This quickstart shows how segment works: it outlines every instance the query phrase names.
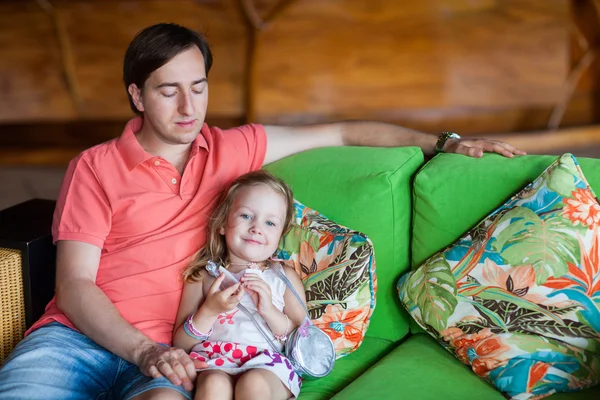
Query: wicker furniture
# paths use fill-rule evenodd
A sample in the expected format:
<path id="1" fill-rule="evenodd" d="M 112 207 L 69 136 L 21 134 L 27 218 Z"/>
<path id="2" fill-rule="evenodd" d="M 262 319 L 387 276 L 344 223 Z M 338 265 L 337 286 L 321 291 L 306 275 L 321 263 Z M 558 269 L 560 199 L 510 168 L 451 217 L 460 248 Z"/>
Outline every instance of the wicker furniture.
<path id="1" fill-rule="evenodd" d="M 55 260 L 56 256 L 55 247 L 52 243 L 50 230 L 55 202 L 50 200 L 34 199 L 0 211 L 0 301 L 1 305 L 0 322 L 1 337 L 0 352 L 0 363 L 7 357 L 17 343 L 21 340 L 26 329 L 41 316 L 46 305 L 54 294 Z"/>

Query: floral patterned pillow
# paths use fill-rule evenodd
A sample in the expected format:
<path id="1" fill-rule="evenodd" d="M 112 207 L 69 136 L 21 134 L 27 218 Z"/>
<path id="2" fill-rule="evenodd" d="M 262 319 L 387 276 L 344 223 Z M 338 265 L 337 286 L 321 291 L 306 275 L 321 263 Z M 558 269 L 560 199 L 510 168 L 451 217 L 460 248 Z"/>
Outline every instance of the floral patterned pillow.
<path id="1" fill-rule="evenodd" d="M 415 271 L 405 274 L 398 283 L 399 296 L 404 306 L 417 322 L 460 360 L 510 398 L 517 399 L 539 399 L 557 392 L 577 391 L 597 384 L 600 376 L 600 283 L 599 258 L 600 205 L 573 156 L 566 153 L 550 166 L 544 173 L 448 248 L 434 255 Z"/>
<path id="2" fill-rule="evenodd" d="M 375 307 L 376 278 L 373 245 L 366 235 L 349 229 L 329 220 L 321 214 L 295 201 L 295 222 L 291 230 L 283 237 L 278 251 L 275 256 L 292 266 L 301 276 L 306 292 L 308 310 L 313 323 L 330 336 L 334 344 L 338 358 L 348 355 L 359 347 L 363 340 Z"/>

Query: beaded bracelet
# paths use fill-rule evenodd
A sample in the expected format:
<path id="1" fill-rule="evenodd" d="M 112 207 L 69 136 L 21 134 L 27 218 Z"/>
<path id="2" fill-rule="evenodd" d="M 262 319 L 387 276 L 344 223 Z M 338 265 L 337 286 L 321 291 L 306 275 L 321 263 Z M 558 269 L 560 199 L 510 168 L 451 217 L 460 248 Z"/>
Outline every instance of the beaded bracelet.
<path id="1" fill-rule="evenodd" d="M 286 314 L 285 313 L 283 314 L 286 318 L 286 330 L 284 334 L 283 335 L 279 335 L 274 333 L 273 334 L 276 339 L 281 342 L 285 341 L 289 332 L 290 326 L 290 320 Z"/>
<path id="2" fill-rule="evenodd" d="M 208 333 L 204 333 L 200 331 L 194 327 L 193 322 L 194 312 L 188 316 L 187 320 L 183 323 L 184 332 L 189 336 L 199 341 L 204 341 L 208 339 L 213 332 L 213 328 L 212 327 Z"/>

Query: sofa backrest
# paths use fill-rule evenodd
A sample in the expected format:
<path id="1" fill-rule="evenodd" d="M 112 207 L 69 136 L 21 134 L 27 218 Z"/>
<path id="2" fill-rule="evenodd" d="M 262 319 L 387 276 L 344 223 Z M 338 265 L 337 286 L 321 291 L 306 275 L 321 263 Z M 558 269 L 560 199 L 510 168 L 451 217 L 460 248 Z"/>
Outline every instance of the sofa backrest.
<path id="1" fill-rule="evenodd" d="M 400 306 L 395 287 L 398 278 L 409 269 L 410 227 L 412 204 L 411 186 L 414 176 L 423 163 L 423 153 L 417 147 L 391 148 L 341 147 L 317 149 L 301 153 L 268 165 L 266 169 L 283 179 L 293 188 L 295 198 L 307 206 L 316 210 L 338 223 L 368 235 L 374 244 L 378 285 L 375 309 L 367 335 L 395 341 L 405 336 L 409 330 L 409 318 Z"/>
<path id="2" fill-rule="evenodd" d="M 541 174 L 559 156 L 538 156 L 534 155 L 520 156 L 511 159 L 492 154 L 487 154 L 479 159 L 453 154 L 440 154 L 427 163 L 415 177 L 414 188 L 412 257 L 412 268 L 418 267 L 429 257 L 455 241 L 481 220 Z M 597 195 L 600 191 L 600 159 L 578 158 L 580 166 L 590 185 Z"/>

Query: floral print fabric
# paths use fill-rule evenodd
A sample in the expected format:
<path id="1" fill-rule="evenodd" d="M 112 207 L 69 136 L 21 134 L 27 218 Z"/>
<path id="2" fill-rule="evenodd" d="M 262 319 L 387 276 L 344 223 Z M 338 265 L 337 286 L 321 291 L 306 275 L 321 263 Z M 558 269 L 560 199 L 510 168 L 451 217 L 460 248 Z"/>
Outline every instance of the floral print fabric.
<path id="1" fill-rule="evenodd" d="M 566 153 L 549 167 L 542 175 L 499 208 L 453 245 L 430 258 L 418 269 L 403 276 L 398 283 L 399 296 L 404 306 L 417 322 L 460 360 L 511 399 L 539 399 L 555 393 L 580 390 L 597 384 L 600 377 L 600 205 L 573 156 Z"/>
<path id="2" fill-rule="evenodd" d="M 366 235 L 349 229 L 333 222 L 317 212 L 295 201 L 295 222 L 292 229 L 283 238 L 276 256 L 295 268 L 301 277 L 306 291 L 307 304 L 312 322 L 330 336 L 334 344 L 337 357 L 342 357 L 356 350 L 362 343 L 375 307 L 375 295 L 377 286 L 373 245 Z"/>
<path id="3" fill-rule="evenodd" d="M 283 344 L 276 340 L 268 326 L 259 314 L 256 306 L 249 295 L 245 294 L 240 301 L 254 316 L 255 320 L 270 337 L 277 349 L 273 349 L 257 328 L 251 318 L 237 308 L 225 313 L 221 313 L 213 326 L 213 332 L 208 340 L 197 344 L 191 349 L 190 358 L 208 363 L 208 369 L 219 369 L 232 375 L 236 375 L 255 368 L 265 369 L 276 375 L 296 398 L 299 394 L 302 383 L 300 377 L 294 370 L 289 360 L 282 354 Z M 284 294 L 286 290 L 286 285 L 272 268 L 262 271 L 256 271 L 270 287 L 273 298 L 273 304 L 278 310 L 283 311 L 284 305 Z M 245 270 L 233 275 L 238 281 L 246 271 Z"/>
<path id="4" fill-rule="evenodd" d="M 294 370 L 289 360 L 282 354 L 266 347 L 260 348 L 232 342 L 218 341 L 204 341 L 194 347 L 189 356 L 193 359 L 205 362 L 209 365 L 209 369 L 218 369 L 229 373 L 233 375 L 245 372 L 251 369 L 265 369 L 274 373 L 291 392 L 294 398 L 298 396 L 302 385 L 301 378 Z"/>

